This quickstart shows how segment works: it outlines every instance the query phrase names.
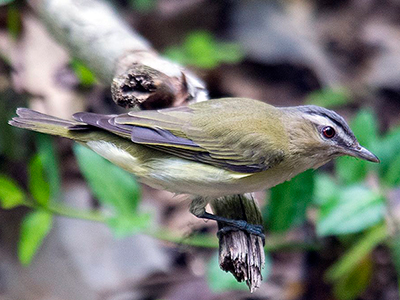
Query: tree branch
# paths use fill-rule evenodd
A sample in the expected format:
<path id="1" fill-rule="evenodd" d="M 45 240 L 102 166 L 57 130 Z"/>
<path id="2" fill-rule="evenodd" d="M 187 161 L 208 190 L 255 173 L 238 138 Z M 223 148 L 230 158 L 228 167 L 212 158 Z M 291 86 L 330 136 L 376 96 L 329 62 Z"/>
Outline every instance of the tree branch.
<path id="1" fill-rule="evenodd" d="M 105 1 L 89 0 L 79 1 L 69 0 L 30 0 L 30 5 L 42 18 L 57 40 L 68 48 L 73 55 L 87 65 L 96 75 L 103 84 L 113 83 L 112 89 L 113 99 L 117 104 L 127 108 L 143 104 L 147 99 L 156 106 L 178 105 L 186 101 L 202 101 L 208 99 L 208 93 L 202 80 L 183 67 L 159 56 L 147 41 L 128 26 Z M 162 99 L 167 99 L 165 105 L 161 104 Z M 145 74 L 146 80 L 142 80 Z M 148 108 L 153 107 L 149 103 Z"/>

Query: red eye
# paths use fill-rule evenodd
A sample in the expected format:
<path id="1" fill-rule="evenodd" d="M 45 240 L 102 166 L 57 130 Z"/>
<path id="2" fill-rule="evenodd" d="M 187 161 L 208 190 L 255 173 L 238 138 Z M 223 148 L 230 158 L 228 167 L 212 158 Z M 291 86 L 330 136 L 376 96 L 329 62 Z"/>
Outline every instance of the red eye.
<path id="1" fill-rule="evenodd" d="M 323 132 L 324 137 L 329 139 L 334 137 L 336 132 L 335 131 L 331 126 L 327 126 L 322 129 L 322 134 Z"/>

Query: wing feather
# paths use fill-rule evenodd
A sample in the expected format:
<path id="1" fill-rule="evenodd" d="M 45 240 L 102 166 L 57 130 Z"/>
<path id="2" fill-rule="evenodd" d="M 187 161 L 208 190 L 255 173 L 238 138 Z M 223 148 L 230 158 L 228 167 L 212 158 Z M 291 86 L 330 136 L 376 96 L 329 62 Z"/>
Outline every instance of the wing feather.
<path id="1" fill-rule="evenodd" d="M 181 158 L 197 161 L 242 173 L 253 173 L 262 171 L 272 167 L 283 159 L 285 154 L 285 144 L 280 142 L 285 139 L 284 135 L 279 138 L 267 133 L 271 130 L 278 132 L 284 132 L 282 123 L 278 118 L 273 107 L 259 101 L 238 99 L 222 99 L 193 104 L 188 107 L 180 107 L 160 110 L 131 112 L 120 115 L 101 115 L 89 113 L 79 113 L 74 115 L 75 119 L 83 123 L 106 130 L 129 139 L 133 142 L 148 146 Z M 259 106 L 254 110 L 243 110 L 243 101 L 253 101 L 245 105 Z M 270 122 L 265 122 L 265 118 L 271 118 Z"/>

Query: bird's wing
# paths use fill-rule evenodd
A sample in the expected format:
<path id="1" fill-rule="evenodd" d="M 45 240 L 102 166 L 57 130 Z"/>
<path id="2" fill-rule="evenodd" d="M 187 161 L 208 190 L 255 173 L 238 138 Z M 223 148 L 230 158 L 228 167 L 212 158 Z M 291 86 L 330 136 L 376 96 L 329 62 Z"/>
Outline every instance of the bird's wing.
<path id="1" fill-rule="evenodd" d="M 79 113 L 73 116 L 78 121 L 101 128 L 127 138 L 130 137 L 133 142 L 151 147 L 182 158 L 201 162 L 242 173 L 256 173 L 270 168 L 283 159 L 285 152 L 285 144 L 281 142 L 285 137 L 267 133 L 271 131 L 280 133 L 284 132 L 283 128 L 273 128 L 281 126 L 281 122 L 272 120 L 267 127 L 263 119 L 267 117 L 274 118 L 273 112 L 270 116 L 264 112 L 266 104 L 256 101 L 256 105 L 261 105 L 260 109 L 250 112 L 237 106 L 241 99 L 236 100 L 229 100 L 229 106 L 221 99 L 192 105 L 188 107 L 182 107 L 152 111 L 131 112 L 117 116 L 112 115 L 108 116 L 85 113 Z"/>

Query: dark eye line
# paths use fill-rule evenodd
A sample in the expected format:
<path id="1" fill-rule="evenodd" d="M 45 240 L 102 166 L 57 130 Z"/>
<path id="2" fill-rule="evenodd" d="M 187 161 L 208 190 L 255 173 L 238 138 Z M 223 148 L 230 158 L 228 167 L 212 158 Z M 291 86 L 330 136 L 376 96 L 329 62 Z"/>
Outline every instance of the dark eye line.
<path id="1" fill-rule="evenodd" d="M 349 146 L 347 142 L 342 138 L 341 137 L 337 137 L 335 141 L 337 145 L 343 147 L 347 147 Z"/>

